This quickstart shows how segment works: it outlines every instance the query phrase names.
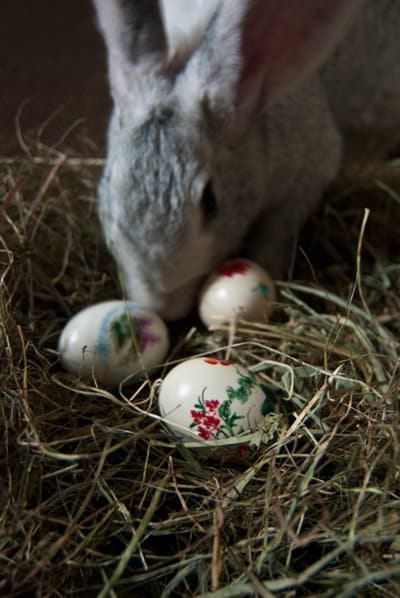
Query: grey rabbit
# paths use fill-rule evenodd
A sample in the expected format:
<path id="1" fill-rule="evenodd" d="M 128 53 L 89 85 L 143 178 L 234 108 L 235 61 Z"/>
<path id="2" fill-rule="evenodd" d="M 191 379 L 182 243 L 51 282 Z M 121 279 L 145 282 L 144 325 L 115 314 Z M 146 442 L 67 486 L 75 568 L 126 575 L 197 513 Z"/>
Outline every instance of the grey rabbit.
<path id="1" fill-rule="evenodd" d="M 245 255 L 266 267 L 273 276 L 281 276 L 300 226 L 315 207 L 327 186 L 337 175 L 349 131 L 366 127 L 390 136 L 400 132 L 400 1 L 394 0 L 93 0 L 108 53 L 109 76 L 114 105 L 109 127 L 107 161 L 99 187 L 99 213 L 108 246 L 117 263 L 127 296 L 172 320 L 186 315 L 193 305 L 200 282 L 219 263 L 231 255 Z"/>

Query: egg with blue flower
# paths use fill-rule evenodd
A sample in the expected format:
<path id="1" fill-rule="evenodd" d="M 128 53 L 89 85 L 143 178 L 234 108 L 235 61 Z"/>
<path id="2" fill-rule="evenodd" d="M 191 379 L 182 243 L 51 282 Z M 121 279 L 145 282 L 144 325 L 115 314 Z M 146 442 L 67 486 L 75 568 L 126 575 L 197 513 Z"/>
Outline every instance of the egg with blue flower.
<path id="1" fill-rule="evenodd" d="M 95 381 L 101 385 L 116 386 L 125 379 L 150 371 L 162 363 L 168 352 L 169 340 L 167 327 L 158 315 L 151 311 L 139 308 L 132 302 L 120 300 L 103 302 L 87 307 L 71 318 L 64 328 L 59 338 L 58 349 L 62 366 L 68 371 L 87 381 Z"/>

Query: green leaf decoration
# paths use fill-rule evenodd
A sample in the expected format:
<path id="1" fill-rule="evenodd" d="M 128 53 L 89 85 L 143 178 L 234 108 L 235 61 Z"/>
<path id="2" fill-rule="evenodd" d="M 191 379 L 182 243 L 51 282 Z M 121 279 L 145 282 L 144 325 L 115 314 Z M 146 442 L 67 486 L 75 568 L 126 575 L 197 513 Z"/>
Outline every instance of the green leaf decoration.
<path id="1" fill-rule="evenodd" d="M 238 415 L 234 412 L 231 411 L 231 401 L 227 400 L 222 403 L 218 408 L 218 413 L 223 423 L 220 426 L 218 430 L 230 436 L 234 435 L 234 433 L 238 433 L 240 430 L 235 432 L 234 430 L 237 420 L 243 419 L 245 417 L 242 415 Z"/>
<path id="2" fill-rule="evenodd" d="M 110 329 L 113 342 L 119 350 L 123 348 L 127 343 L 134 345 L 132 341 L 133 337 L 137 337 L 137 328 L 134 319 L 130 317 L 128 313 L 123 313 L 121 317 L 111 322 Z"/>
<path id="3" fill-rule="evenodd" d="M 243 404 L 246 403 L 251 394 L 253 388 L 257 386 L 257 383 L 255 379 L 251 374 L 247 375 L 242 374 L 238 372 L 238 388 L 234 388 L 230 386 L 226 389 L 227 396 L 230 401 L 237 400 Z"/>
<path id="4" fill-rule="evenodd" d="M 269 299 L 268 298 L 270 294 L 270 288 L 266 283 L 260 282 L 256 287 L 252 289 L 254 293 L 255 292 L 259 292 L 265 299 Z"/>
<path id="5" fill-rule="evenodd" d="M 232 413 L 230 417 L 229 416 L 228 421 L 227 423 L 232 430 L 234 426 L 235 425 L 237 420 L 244 419 L 244 417 L 245 416 L 241 415 L 240 416 L 235 413 Z"/>
<path id="6" fill-rule="evenodd" d="M 218 412 L 222 420 L 225 421 L 229 418 L 231 411 L 231 405 L 230 401 L 224 401 L 218 408 Z"/>
<path id="7" fill-rule="evenodd" d="M 206 389 L 205 387 L 202 391 L 202 394 L 198 396 L 197 401 L 194 405 L 194 407 L 204 412 L 207 412 L 204 401 L 204 396 Z"/>

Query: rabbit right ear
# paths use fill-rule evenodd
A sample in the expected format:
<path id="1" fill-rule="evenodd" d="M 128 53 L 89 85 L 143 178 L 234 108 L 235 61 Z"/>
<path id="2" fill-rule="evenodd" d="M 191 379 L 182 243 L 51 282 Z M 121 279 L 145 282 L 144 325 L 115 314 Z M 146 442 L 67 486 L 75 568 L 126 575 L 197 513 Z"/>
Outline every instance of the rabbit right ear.
<path id="1" fill-rule="evenodd" d="M 221 0 L 220 8 L 207 33 L 198 53 L 193 76 L 187 87 L 187 93 L 194 86 L 196 77 L 203 88 L 212 107 L 226 113 L 239 110 L 243 115 L 249 114 L 262 95 L 263 103 L 270 104 L 281 97 L 322 64 L 346 30 L 362 0 L 234 0 Z"/>
<path id="2" fill-rule="evenodd" d="M 105 40 L 108 52 L 108 58 L 109 76 L 113 93 L 119 100 L 129 96 L 129 90 L 132 82 L 142 75 L 146 76 L 146 70 L 157 65 L 162 66 L 166 58 L 167 44 L 158 0 L 93 0 L 97 13 L 99 26 Z"/>

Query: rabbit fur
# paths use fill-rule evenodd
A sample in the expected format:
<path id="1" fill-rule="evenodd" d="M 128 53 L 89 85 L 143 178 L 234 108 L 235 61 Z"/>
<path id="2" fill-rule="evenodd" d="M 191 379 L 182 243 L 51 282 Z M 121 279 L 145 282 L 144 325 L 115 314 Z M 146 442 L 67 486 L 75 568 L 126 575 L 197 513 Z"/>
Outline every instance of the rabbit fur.
<path id="1" fill-rule="evenodd" d="M 136 302 L 157 311 L 168 319 L 181 318 L 192 308 L 200 282 L 220 262 L 231 255 L 245 255 L 267 268 L 275 276 L 281 276 L 299 229 L 338 172 L 349 130 L 368 127 L 392 136 L 400 130 L 400 2 L 394 0 L 93 0 L 101 33 L 107 48 L 110 86 L 114 104 L 108 132 L 108 152 L 104 171 L 99 187 L 99 214 L 107 243 L 117 263 L 126 295 Z"/>

